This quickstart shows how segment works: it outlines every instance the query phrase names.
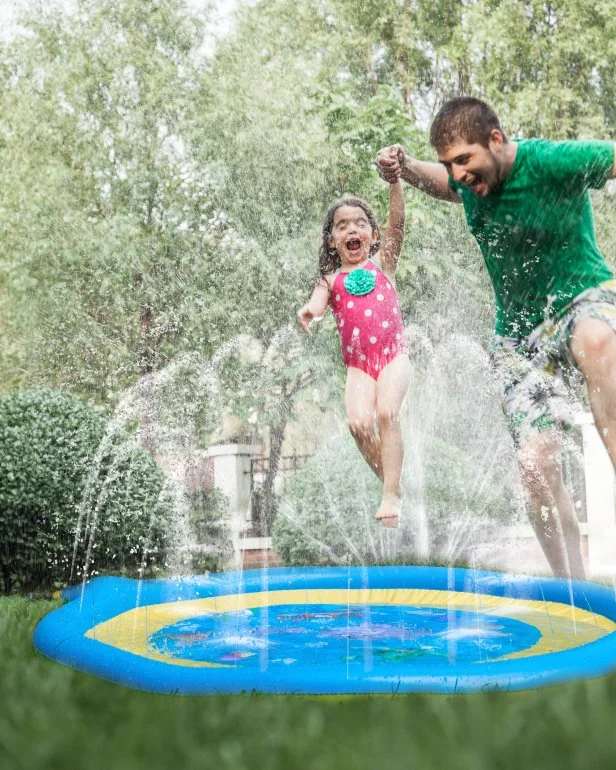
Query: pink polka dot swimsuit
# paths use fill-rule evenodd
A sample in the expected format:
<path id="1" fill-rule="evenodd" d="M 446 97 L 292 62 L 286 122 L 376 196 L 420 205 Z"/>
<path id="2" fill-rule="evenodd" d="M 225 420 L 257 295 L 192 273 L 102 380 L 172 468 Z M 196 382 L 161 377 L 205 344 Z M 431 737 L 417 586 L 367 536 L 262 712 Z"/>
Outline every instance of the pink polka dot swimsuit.
<path id="1" fill-rule="evenodd" d="M 331 297 L 332 310 L 340 333 L 342 355 L 345 366 L 358 368 L 376 380 L 384 368 L 399 355 L 409 355 L 409 350 L 396 291 L 391 281 L 377 265 L 370 260 L 364 266 L 363 270 L 375 273 L 374 289 L 360 295 L 349 292 L 345 286 L 345 280 L 350 273 L 339 273 L 334 281 Z"/>

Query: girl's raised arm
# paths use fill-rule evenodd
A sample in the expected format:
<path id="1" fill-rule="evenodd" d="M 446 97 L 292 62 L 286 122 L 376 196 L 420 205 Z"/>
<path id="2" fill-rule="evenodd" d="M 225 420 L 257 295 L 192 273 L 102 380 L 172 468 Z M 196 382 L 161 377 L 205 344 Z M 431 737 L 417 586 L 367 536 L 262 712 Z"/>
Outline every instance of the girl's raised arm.
<path id="1" fill-rule="evenodd" d="M 391 182 L 399 178 L 435 198 L 452 202 L 461 203 L 461 199 L 452 189 L 449 185 L 449 175 L 443 164 L 435 162 L 420 161 L 406 154 L 399 144 L 382 149 L 377 156 L 375 163 L 379 175 L 387 182 Z"/>
<path id="2" fill-rule="evenodd" d="M 402 185 L 399 179 L 395 182 L 390 184 L 389 193 L 389 215 L 381 241 L 380 254 L 383 270 L 393 276 L 396 270 L 404 239 L 405 215 L 404 194 Z"/>

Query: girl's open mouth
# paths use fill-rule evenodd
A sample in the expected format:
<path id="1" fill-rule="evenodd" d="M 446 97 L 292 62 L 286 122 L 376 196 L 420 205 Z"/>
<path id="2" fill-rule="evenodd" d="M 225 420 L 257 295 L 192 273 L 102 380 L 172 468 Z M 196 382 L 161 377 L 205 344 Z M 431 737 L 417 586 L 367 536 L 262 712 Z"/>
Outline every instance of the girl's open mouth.
<path id="1" fill-rule="evenodd" d="M 359 250 L 361 245 L 361 243 L 359 239 L 351 239 L 346 242 L 346 247 L 349 252 L 355 252 Z"/>

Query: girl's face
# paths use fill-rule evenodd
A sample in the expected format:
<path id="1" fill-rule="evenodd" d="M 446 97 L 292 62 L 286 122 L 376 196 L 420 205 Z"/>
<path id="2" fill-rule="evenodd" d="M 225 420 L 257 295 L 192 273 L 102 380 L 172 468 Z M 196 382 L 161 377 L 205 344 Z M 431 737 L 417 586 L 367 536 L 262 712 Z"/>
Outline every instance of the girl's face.
<path id="1" fill-rule="evenodd" d="M 330 237 L 328 244 L 330 248 L 335 248 L 341 260 L 342 266 L 354 266 L 367 260 L 372 246 L 378 238 L 378 232 L 373 229 L 367 216 L 361 207 L 344 205 L 335 210 Z"/>

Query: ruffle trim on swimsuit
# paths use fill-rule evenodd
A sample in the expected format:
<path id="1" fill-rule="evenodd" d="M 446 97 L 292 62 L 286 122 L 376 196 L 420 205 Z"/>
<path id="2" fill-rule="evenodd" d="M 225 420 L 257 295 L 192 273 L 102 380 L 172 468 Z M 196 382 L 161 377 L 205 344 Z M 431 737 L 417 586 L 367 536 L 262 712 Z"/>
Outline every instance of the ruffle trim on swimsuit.
<path id="1" fill-rule="evenodd" d="M 373 291 L 376 285 L 376 275 L 374 271 L 367 270 L 363 268 L 359 268 L 348 273 L 345 277 L 343 282 L 346 290 L 351 294 L 357 296 L 362 296 L 368 294 Z"/>

